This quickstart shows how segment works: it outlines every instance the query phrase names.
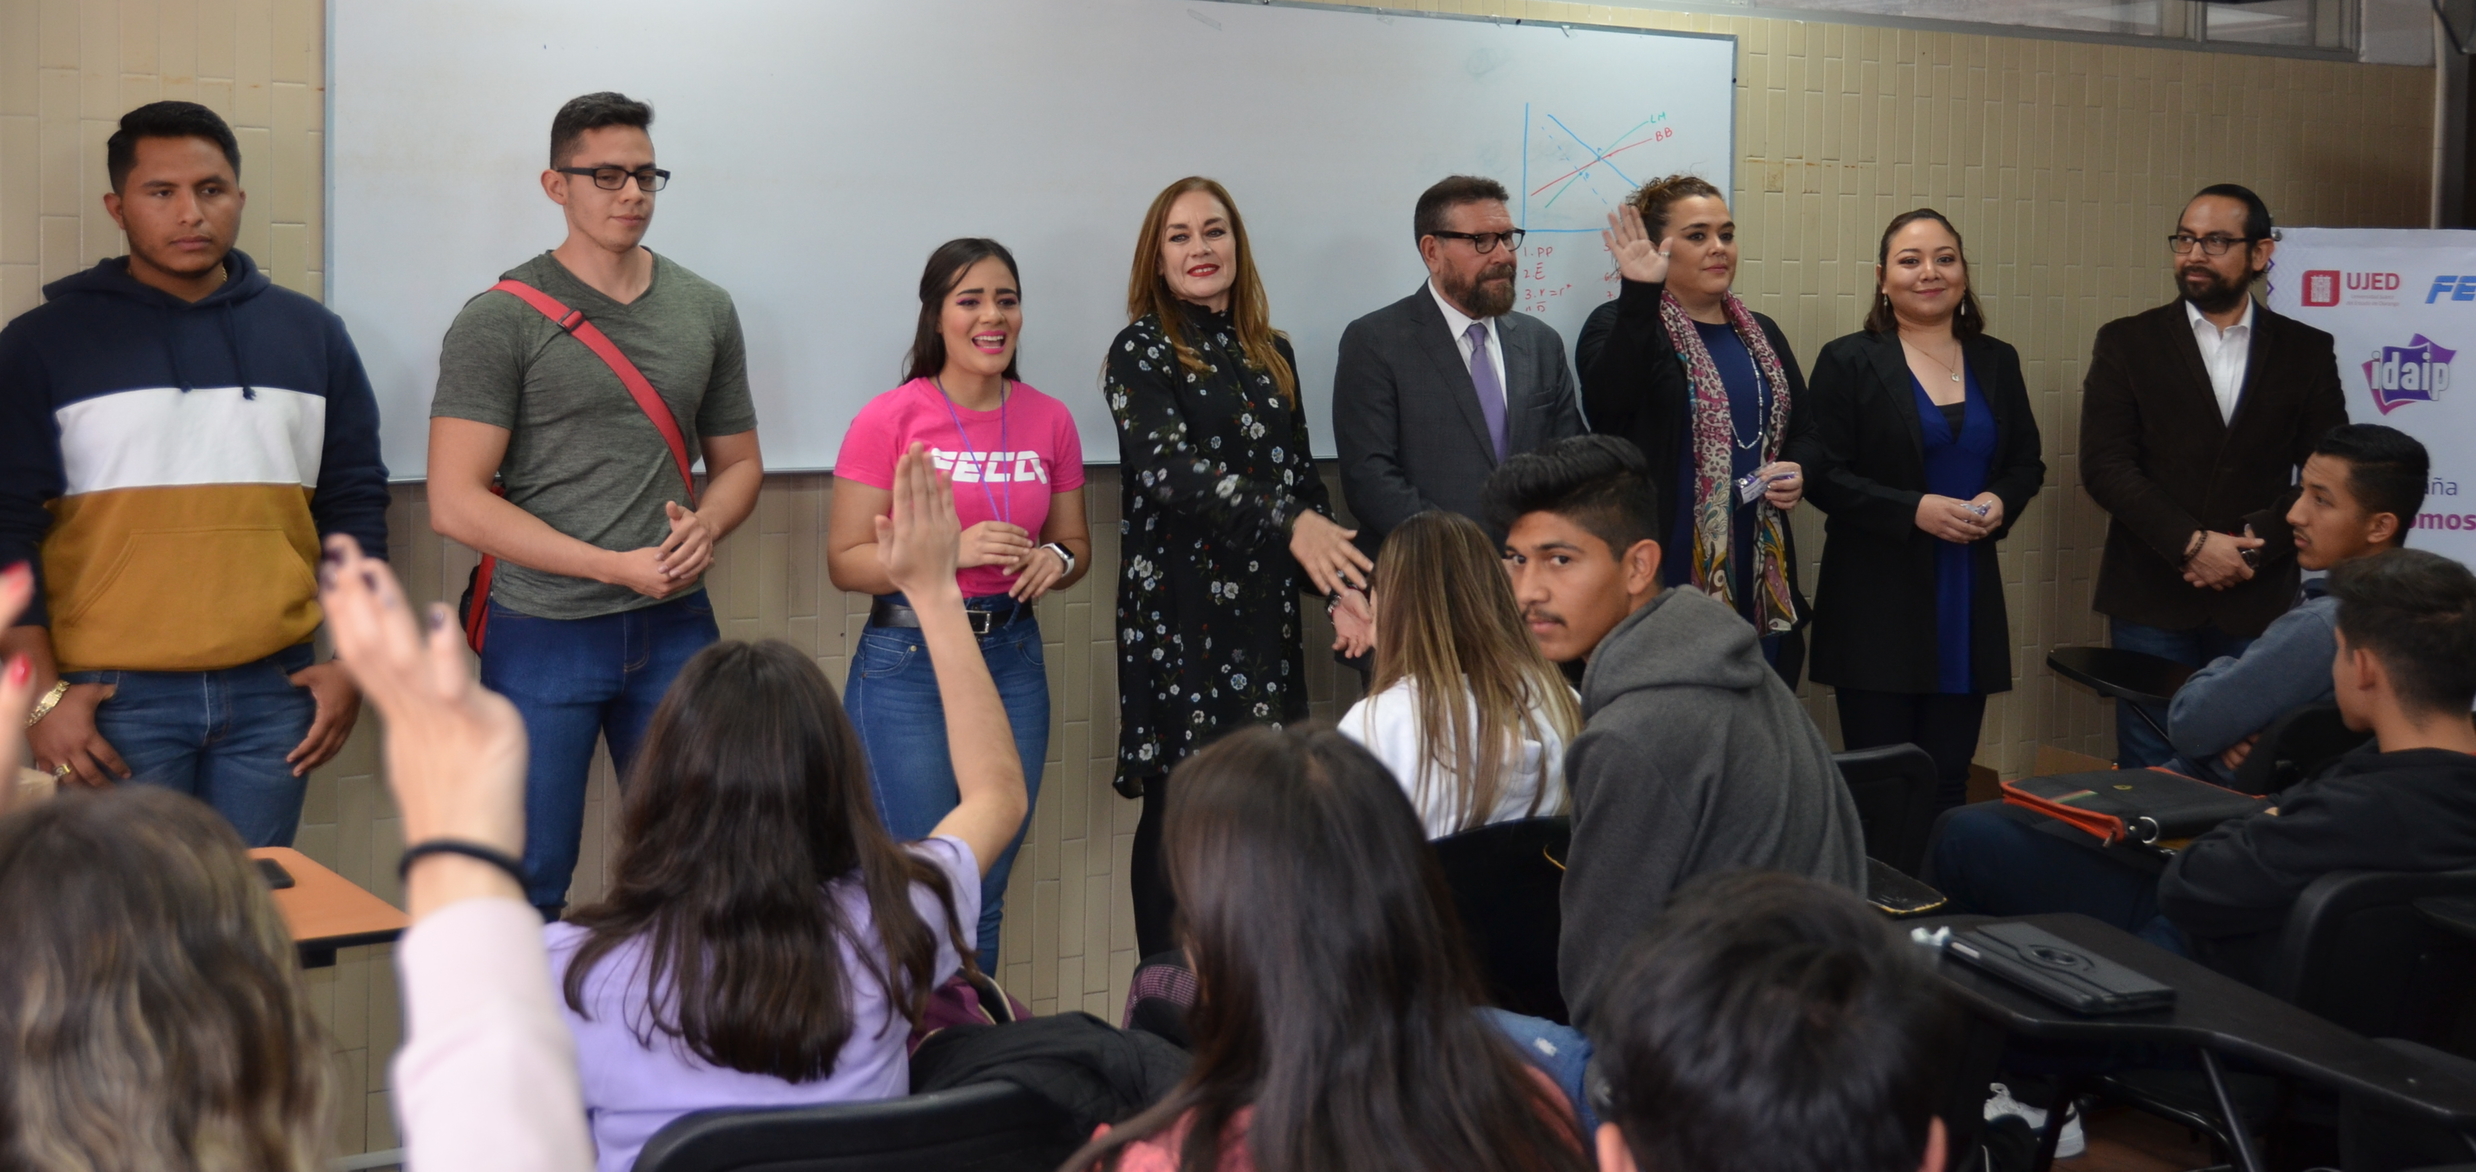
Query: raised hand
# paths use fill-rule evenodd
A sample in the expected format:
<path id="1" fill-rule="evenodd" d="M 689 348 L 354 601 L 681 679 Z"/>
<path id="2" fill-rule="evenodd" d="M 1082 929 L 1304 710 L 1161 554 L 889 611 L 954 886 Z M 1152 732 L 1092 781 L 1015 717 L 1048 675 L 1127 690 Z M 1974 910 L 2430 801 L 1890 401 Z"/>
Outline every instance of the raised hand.
<path id="1" fill-rule="evenodd" d="M 1652 241 L 1637 208 L 1627 204 L 1609 213 L 1609 228 L 1603 231 L 1603 240 L 1617 263 L 1620 275 L 1627 280 L 1649 284 L 1664 283 L 1669 267 L 1670 241 Z"/>
<path id="2" fill-rule="evenodd" d="M 329 537 L 319 596 L 343 668 L 384 719 L 388 779 L 409 843 L 441 838 L 469 841 L 517 856 L 524 845 L 523 799 L 528 742 L 520 715 L 508 700 L 481 687 L 468 663 L 460 631 L 448 606 L 432 603 L 418 624 L 390 568 L 363 555 L 352 537 Z"/>
<path id="3" fill-rule="evenodd" d="M 915 443 L 898 459 L 890 515 L 874 517 L 879 556 L 891 583 L 908 597 L 915 609 L 922 607 L 924 599 L 944 593 L 960 594 L 954 577 L 958 568 L 960 527 L 948 478 L 937 471 L 923 444 Z"/>

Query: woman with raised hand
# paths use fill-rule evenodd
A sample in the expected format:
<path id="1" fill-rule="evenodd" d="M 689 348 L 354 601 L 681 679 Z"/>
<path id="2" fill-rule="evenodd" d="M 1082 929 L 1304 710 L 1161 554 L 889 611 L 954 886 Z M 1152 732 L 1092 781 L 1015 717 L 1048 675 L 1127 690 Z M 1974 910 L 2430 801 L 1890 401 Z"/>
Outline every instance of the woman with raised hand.
<path id="1" fill-rule="evenodd" d="M 1172 785 L 1164 858 L 1181 910 L 1181 941 L 1201 989 L 1189 1015 L 1195 1059 L 1185 1080 L 1158 1105 L 1097 1139 L 1064 1166 L 1138 1172 L 1351 1169 L 1355 1172 L 1579 1172 L 1590 1167 L 1570 1103 L 1477 1011 L 1477 976 L 1461 942 L 1444 881 L 1414 811 L 1384 766 L 1358 745 L 1332 732 L 1257 728 L 1233 733 L 1183 762 Z"/>
<path id="2" fill-rule="evenodd" d="M 907 1039 L 934 988 L 969 963 L 984 873 L 1016 841 L 1028 804 L 1014 739 L 985 732 L 1004 725 L 1006 711 L 956 580 L 958 537 L 955 496 L 917 442 L 897 463 L 889 517 L 875 517 L 873 550 L 886 581 L 909 601 L 938 688 L 943 730 L 909 729 L 911 737 L 940 739 L 952 762 L 960 798 L 921 841 L 897 843 L 874 816 L 863 749 L 826 679 L 809 655 L 778 641 L 716 644 L 690 661 L 656 712 L 630 778 L 609 894 L 544 931 L 584 1077 L 583 1092 L 603 1172 L 625 1172 L 652 1134 L 687 1111 L 885 1099 L 909 1092 Z"/>
<path id="3" fill-rule="evenodd" d="M 236 1172 L 321 1169 L 332 1141 L 330 1047 L 308 1003 L 290 936 L 231 828 L 199 802 L 152 786 L 66 794 L 0 819 L 0 955 L 0 1111 L 0 1166 L 177 1167 Z M 572 1051 L 552 1008 L 538 913 L 525 901 L 521 878 L 525 733 L 514 707 L 476 685 L 451 614 L 434 605 L 425 644 L 389 571 L 340 535 L 329 540 L 320 596 L 330 632 L 366 698 L 386 716 L 388 776 L 407 836 L 406 891 L 414 925 L 397 947 L 409 1027 L 392 1079 L 406 1145 L 416 1166 L 516 1172 L 574 1172 L 590 1165 Z M 0 763 L 19 761 L 32 672 L 21 656 L 0 667 Z M 0 628 L 24 611 L 33 587 L 23 564 L 0 571 Z M 46 991 L 75 990 L 90 1011 L 63 1015 Z M 0 814 L 17 788 L 0 785 Z"/>
<path id="4" fill-rule="evenodd" d="M 1104 367 L 1105 396 L 1117 427 L 1122 467 L 1121 575 L 1117 598 L 1120 724 L 1117 788 L 1144 801 L 1130 876 L 1140 954 L 1166 950 L 1174 908 L 1159 864 L 1169 771 L 1176 763 L 1229 730 L 1301 720 L 1307 707 L 1300 592 L 1351 600 L 1342 622 L 1361 616 L 1368 561 L 1332 517 L 1326 487 L 1313 464 L 1293 350 L 1273 325 L 1241 218 L 1227 190 L 1213 180 L 1192 176 L 1169 185 L 1154 199 L 1138 234 L 1128 288 L 1129 325 L 1113 339 Z M 1365 650 L 1363 639 L 1344 638 L 1353 653 Z"/>
<path id="5" fill-rule="evenodd" d="M 1645 184 L 1611 217 L 1605 240 L 1622 277 L 1619 296 L 1591 313 L 1576 344 L 1584 403 L 1593 431 L 1629 439 L 1643 451 L 1663 499 L 1660 536 L 1663 578 L 1669 586 L 1692 586 L 1732 606 L 1757 627 L 1764 655 L 1793 689 L 1805 656 L 1801 628 L 1807 618 L 1787 514 L 1807 490 L 1802 468 L 1787 451 L 1808 426 L 1804 383 L 1795 357 L 1775 321 L 1750 309 L 1731 291 L 1738 266 L 1737 228 L 1720 190 L 1698 176 L 1674 175 Z"/>
<path id="6" fill-rule="evenodd" d="M 955 765 L 942 738 L 921 734 L 944 724 L 941 681 L 928 654 L 919 611 L 888 576 L 873 526 L 891 504 L 897 459 L 917 443 L 951 476 L 960 521 L 957 580 L 988 671 L 995 680 L 1032 800 L 1037 795 L 1050 727 L 1050 699 L 1035 601 L 1080 579 L 1092 564 L 1080 439 L 1065 405 L 1018 380 L 1017 361 L 1024 321 L 1021 284 L 1012 254 L 995 240 L 963 237 L 935 249 L 918 282 L 919 307 L 906 382 L 865 404 L 848 429 L 834 468 L 827 569 L 835 587 L 875 596 L 866 626 L 851 654 L 843 701 L 864 745 L 878 813 L 897 840 L 925 838 L 958 804 Z M 1002 851 L 984 854 L 977 931 L 982 969 L 997 972 L 1005 887 L 1021 840 L 1021 828 Z"/>
<path id="7" fill-rule="evenodd" d="M 2043 485 L 2041 441 L 2015 348 L 1987 334 L 1958 231 L 1939 212 L 1922 208 L 1893 218 L 1878 244 L 1878 292 L 1861 331 L 1828 342 L 1819 355 L 1810 394 L 1815 427 L 1797 450 L 1812 479 L 1810 498 L 1828 516 L 1814 618 L 1813 679 L 1833 685 L 1846 749 L 1904 743 L 1919 744 L 1937 763 L 1939 805 L 1961 805 L 1988 694 L 2011 688 L 2011 643 L 1995 546 Z"/>
<path id="8" fill-rule="evenodd" d="M 386 775 L 408 846 L 399 868 L 412 924 L 395 948 L 408 1032 L 392 1066 L 391 1087 L 410 1167 L 472 1169 L 481 1172 L 580 1172 L 593 1164 L 572 1043 L 553 1006 L 540 914 L 526 900 L 522 864 L 527 738 L 515 706 L 478 684 L 452 611 L 434 602 L 419 628 L 387 564 L 364 557 L 350 536 L 328 538 L 319 599 L 337 655 L 383 721 Z"/>
<path id="9" fill-rule="evenodd" d="M 1428 838 L 1440 838 L 1497 822 L 1566 812 L 1561 760 L 1565 746 L 1581 729 L 1577 696 L 1525 627 L 1495 545 L 1473 520 L 1456 514 L 1430 510 L 1414 515 L 1386 537 L 1374 576 L 1376 659 L 1371 692 L 1344 715 L 1337 730 L 1368 748 L 1400 782 L 1418 812 Z"/>

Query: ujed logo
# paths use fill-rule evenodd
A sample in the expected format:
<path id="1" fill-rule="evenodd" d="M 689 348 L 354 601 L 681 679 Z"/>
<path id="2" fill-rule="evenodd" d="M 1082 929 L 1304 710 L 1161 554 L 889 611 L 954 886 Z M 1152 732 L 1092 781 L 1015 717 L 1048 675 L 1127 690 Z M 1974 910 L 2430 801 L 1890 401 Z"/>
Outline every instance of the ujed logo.
<path id="1" fill-rule="evenodd" d="M 2385 415 L 2406 402 L 2432 402 L 2448 388 L 2453 350 L 2445 348 L 2418 333 L 2405 347 L 2383 347 L 2363 366 L 2371 395 L 2378 409 Z"/>
<path id="2" fill-rule="evenodd" d="M 2325 270 L 2308 270 L 2304 273 L 2300 305 L 2310 308 L 2338 306 L 2343 299 L 2363 304 L 2394 305 L 2402 282 L 2398 274 L 2386 272 Z"/>

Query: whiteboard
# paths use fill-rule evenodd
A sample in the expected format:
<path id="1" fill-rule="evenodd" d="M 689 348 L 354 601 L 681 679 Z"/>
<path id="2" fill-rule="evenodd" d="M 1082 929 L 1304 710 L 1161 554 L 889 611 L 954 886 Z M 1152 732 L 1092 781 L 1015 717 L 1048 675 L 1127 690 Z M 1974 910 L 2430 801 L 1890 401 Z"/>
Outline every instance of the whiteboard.
<path id="1" fill-rule="evenodd" d="M 612 88 L 653 104 L 658 163 L 673 172 L 645 244 L 731 291 L 743 323 L 766 463 L 771 470 L 829 469 L 849 420 L 868 399 L 897 384 L 916 316 L 919 271 L 933 247 L 954 236 L 994 236 L 1018 256 L 1024 293 L 1023 379 L 1071 405 L 1090 461 L 1113 462 L 1117 439 L 1097 385 L 1106 344 L 1122 326 L 1134 237 L 1152 197 L 1188 173 L 1222 179 L 1245 217 L 1276 325 L 1294 340 L 1317 455 L 1330 455 L 1329 392 L 1339 336 L 1348 322 L 1414 292 L 1425 276 L 1410 228 L 1417 195 L 1457 171 L 1497 177 L 1525 229 L 1518 307 L 1553 323 L 1570 347 L 1588 310 L 1617 289 L 1597 231 L 1627 190 L 1653 176 L 1688 170 L 1732 190 L 1734 38 L 1187 0 L 330 0 L 328 303 L 346 320 L 379 396 L 386 463 L 397 478 L 421 477 L 440 338 L 465 300 L 565 236 L 559 210 L 538 189 L 552 114 L 573 95 Z"/>

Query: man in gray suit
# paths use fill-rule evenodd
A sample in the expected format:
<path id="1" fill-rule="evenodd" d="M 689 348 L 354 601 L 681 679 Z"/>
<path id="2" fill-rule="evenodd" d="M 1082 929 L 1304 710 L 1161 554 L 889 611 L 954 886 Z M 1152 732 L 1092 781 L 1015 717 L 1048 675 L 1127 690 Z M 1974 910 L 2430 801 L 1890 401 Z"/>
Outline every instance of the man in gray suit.
<path id="1" fill-rule="evenodd" d="M 1413 227 L 1430 279 L 1411 296 L 1352 322 L 1341 338 L 1332 407 L 1345 503 L 1359 525 L 1358 543 L 1372 556 L 1390 531 L 1417 512 L 1437 508 L 1478 518 L 1481 486 L 1496 467 L 1507 458 L 1586 431 L 1563 343 L 1554 329 L 1532 315 L 1511 313 L 1520 231 L 1513 226 L 1504 186 L 1484 177 L 1452 176 L 1432 186 L 1417 201 Z"/>

